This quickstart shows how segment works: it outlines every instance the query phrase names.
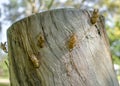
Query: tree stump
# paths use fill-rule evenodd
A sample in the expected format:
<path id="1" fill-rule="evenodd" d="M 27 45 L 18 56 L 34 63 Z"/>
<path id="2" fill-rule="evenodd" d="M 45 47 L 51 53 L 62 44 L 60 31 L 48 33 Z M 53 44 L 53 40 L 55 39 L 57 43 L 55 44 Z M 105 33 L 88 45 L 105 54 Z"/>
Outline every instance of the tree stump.
<path id="1" fill-rule="evenodd" d="M 9 28 L 7 32 L 8 44 L 9 68 L 10 76 L 10 82 L 11 86 L 119 86 L 118 83 L 115 72 L 113 68 L 109 46 L 108 37 L 107 39 L 104 22 L 104 17 L 100 15 L 98 19 L 95 24 L 91 24 L 91 16 L 93 15 L 91 11 L 85 10 L 66 8 L 68 9 L 60 9 L 52 10 L 36 14 L 23 19 L 15 23 Z"/>

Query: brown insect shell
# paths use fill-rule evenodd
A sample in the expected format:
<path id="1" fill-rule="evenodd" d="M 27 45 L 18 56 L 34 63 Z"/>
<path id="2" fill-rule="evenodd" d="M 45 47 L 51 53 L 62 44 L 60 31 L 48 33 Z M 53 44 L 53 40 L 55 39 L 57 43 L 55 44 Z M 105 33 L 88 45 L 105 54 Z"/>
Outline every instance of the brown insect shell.
<path id="1" fill-rule="evenodd" d="M 70 37 L 70 38 L 68 42 L 68 46 L 69 50 L 73 49 L 76 44 L 77 40 L 77 37 L 75 33 Z"/>
<path id="2" fill-rule="evenodd" d="M 99 15 L 99 10 L 98 9 L 94 9 L 91 19 L 91 23 L 94 24 L 97 22 Z"/>
<path id="3" fill-rule="evenodd" d="M 93 17 L 98 17 L 99 13 L 99 10 L 98 9 L 94 9 L 93 14 L 92 13 Z"/>
<path id="4" fill-rule="evenodd" d="M 0 46 L 2 50 L 3 48 L 3 51 L 7 53 L 6 42 L 4 43 L 3 44 L 2 41 Z"/>
<path id="5" fill-rule="evenodd" d="M 40 48 L 43 48 L 44 47 L 44 43 L 45 41 L 43 36 L 41 35 L 40 34 L 37 44 Z"/>
<path id="6" fill-rule="evenodd" d="M 39 66 L 39 61 L 34 54 L 32 54 L 30 60 L 31 58 L 32 64 L 33 62 L 34 67 L 38 68 Z"/>

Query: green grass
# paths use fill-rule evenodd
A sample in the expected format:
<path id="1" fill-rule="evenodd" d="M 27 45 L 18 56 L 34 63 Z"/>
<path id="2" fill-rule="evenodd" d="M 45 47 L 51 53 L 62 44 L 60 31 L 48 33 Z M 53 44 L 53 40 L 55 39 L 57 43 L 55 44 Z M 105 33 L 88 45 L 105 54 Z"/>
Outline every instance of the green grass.
<path id="1" fill-rule="evenodd" d="M 0 78 L 3 78 L 1 77 L 5 78 L 9 78 L 9 73 L 8 68 L 5 62 L 5 60 L 8 64 L 7 58 L 6 58 L 1 61 L 0 62 Z M 0 84 L 0 86 L 1 86 L 1 85 Z"/>
<path id="2" fill-rule="evenodd" d="M 9 84 L 1 84 L 0 82 L 0 86 L 9 86 Z"/>
<path id="3" fill-rule="evenodd" d="M 116 77 L 118 78 L 119 82 L 120 80 L 120 75 Z"/>
<path id="4" fill-rule="evenodd" d="M 7 57 L 3 58 L 5 59 L 0 60 L 0 79 L 9 79 L 9 73 L 8 68 L 5 62 L 6 61 L 8 63 Z M 5 83 L 0 83 L 0 86 L 9 86 L 9 85 L 8 81 L 7 83 L 3 82 Z"/>

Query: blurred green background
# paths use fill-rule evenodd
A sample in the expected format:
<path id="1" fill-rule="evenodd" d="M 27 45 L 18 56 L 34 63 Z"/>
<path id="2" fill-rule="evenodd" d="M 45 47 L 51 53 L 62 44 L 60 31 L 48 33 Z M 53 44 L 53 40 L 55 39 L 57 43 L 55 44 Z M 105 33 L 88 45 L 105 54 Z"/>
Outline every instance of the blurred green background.
<path id="1" fill-rule="evenodd" d="M 114 64 L 115 70 L 117 74 L 119 81 L 120 79 L 120 0 L 0 0 L 0 42 L 4 42 L 7 41 L 6 36 L 6 31 L 8 27 L 16 21 L 17 21 L 23 18 L 31 15 L 35 13 L 40 12 L 51 9 L 64 8 L 71 8 L 84 9 L 93 10 L 94 8 L 98 8 L 100 12 L 104 17 L 105 15 L 105 22 L 107 33 L 110 43 L 110 47 L 112 55 L 112 59 Z M 2 51 L 2 49 L 0 49 L 0 86 L 8 86 L 9 84 L 9 80 L 8 65 L 7 54 Z"/>

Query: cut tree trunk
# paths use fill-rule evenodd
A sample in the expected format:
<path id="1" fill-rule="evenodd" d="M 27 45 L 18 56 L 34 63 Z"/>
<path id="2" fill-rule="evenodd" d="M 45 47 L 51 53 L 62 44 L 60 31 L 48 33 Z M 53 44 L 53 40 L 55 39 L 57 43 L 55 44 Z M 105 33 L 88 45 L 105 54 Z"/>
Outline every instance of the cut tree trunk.
<path id="1" fill-rule="evenodd" d="M 91 20 L 92 13 L 91 11 L 76 9 L 70 9 L 66 8 L 68 9 L 60 9 L 48 11 L 36 14 L 21 20 L 15 23 L 9 28 L 7 32 L 8 42 L 8 50 L 9 62 L 10 82 L 11 86 L 119 86 L 118 83 L 115 72 L 113 68 L 109 46 L 108 37 L 107 39 L 104 22 L 104 17 L 100 15 L 99 18 L 95 24 L 92 24 L 90 20 Z"/>

